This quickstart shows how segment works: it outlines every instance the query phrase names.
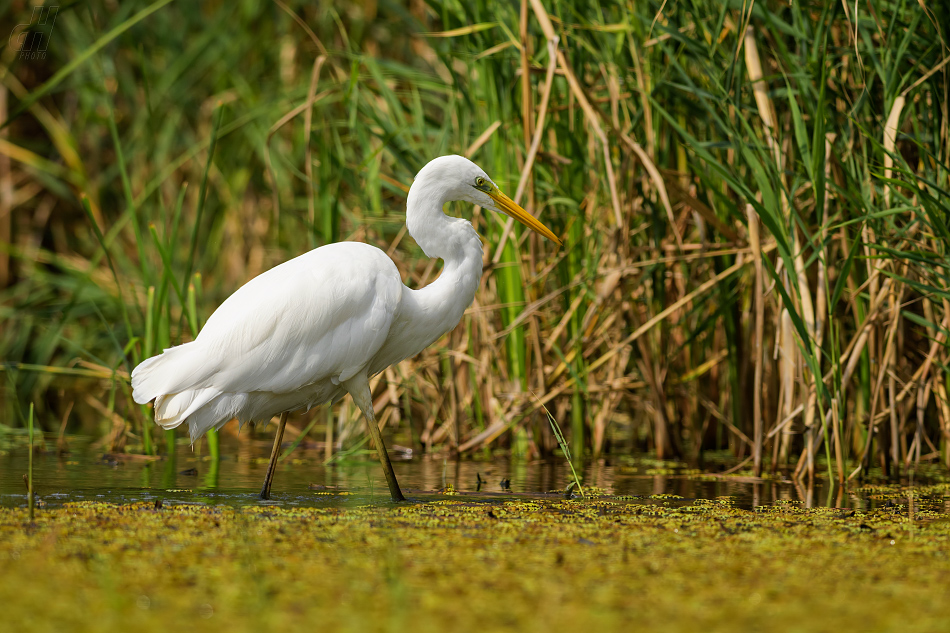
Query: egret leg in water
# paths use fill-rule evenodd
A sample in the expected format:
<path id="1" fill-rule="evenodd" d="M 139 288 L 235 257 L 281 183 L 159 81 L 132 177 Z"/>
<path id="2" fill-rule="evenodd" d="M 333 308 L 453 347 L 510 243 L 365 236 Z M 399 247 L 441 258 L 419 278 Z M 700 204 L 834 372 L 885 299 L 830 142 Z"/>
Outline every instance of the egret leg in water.
<path id="1" fill-rule="evenodd" d="M 406 228 L 427 256 L 444 260 L 440 277 L 422 289 L 410 289 L 402 283 L 399 269 L 383 250 L 357 242 L 327 244 L 266 271 L 239 288 L 212 314 L 194 341 L 172 348 L 139 364 L 132 372 L 133 399 L 141 405 L 154 400 L 155 422 L 167 430 L 185 424 L 193 443 L 210 429 L 219 428 L 234 418 L 242 422 L 267 420 L 282 415 L 261 497 L 269 497 L 287 413 L 338 400 L 349 392 L 364 413 L 394 501 L 403 499 L 377 425 L 368 378 L 420 352 L 456 326 L 473 300 L 482 275 L 483 244 L 470 221 L 445 215 L 443 208 L 448 201 L 463 201 L 505 214 L 560 245 L 556 234 L 503 193 L 481 168 L 462 156 L 445 156 L 432 160 L 419 171 L 406 199 Z"/>
<path id="2" fill-rule="evenodd" d="M 404 497 L 397 482 L 394 471 L 377 422 L 374 410 L 371 391 L 366 376 L 358 375 L 345 384 L 347 390 L 363 413 L 372 439 L 374 443 L 383 467 L 389 489 L 393 501 L 405 501 Z"/>
<path id="3" fill-rule="evenodd" d="M 363 413 L 372 439 L 378 453 L 380 461 L 383 466 L 390 493 L 393 501 L 404 501 L 405 499 L 400 489 L 376 419 L 372 401 L 372 396 L 367 380 L 362 376 L 358 376 L 344 384 L 347 390 Z M 260 497 L 261 500 L 270 500 L 270 494 L 288 414 L 284 412 L 280 417 L 272 451 Z"/>
<path id="4" fill-rule="evenodd" d="M 265 480 L 260 495 L 261 500 L 270 500 L 270 492 L 274 476 L 279 455 L 287 419 L 289 412 L 284 411 L 280 416 L 277 430 L 270 459 L 265 477 Z"/>

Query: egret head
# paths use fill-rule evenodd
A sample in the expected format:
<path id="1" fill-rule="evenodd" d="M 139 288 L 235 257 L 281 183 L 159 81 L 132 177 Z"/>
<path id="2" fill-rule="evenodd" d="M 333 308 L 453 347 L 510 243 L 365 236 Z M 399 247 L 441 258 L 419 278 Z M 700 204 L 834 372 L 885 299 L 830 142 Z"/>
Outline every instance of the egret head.
<path id="1" fill-rule="evenodd" d="M 424 166 L 417 175 L 416 182 L 437 183 L 446 190 L 444 200 L 455 200 L 468 202 L 496 212 L 503 213 L 517 220 L 534 231 L 560 245 L 562 243 L 553 232 L 503 193 L 500 189 L 480 167 L 467 158 L 455 154 L 434 159 Z"/>

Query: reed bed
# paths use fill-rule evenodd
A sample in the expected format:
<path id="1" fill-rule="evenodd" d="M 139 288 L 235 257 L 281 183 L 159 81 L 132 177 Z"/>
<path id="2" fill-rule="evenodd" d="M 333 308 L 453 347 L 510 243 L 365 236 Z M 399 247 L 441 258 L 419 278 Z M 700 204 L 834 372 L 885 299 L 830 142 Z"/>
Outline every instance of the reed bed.
<path id="1" fill-rule="evenodd" d="M 927 461 L 950 465 L 948 214 L 950 9 L 938 2 L 578 2 L 303 3 L 190 3 L 161 1 L 150 3 L 87 2 L 60 9 L 44 60 L 21 60 L 12 43 L 0 55 L 0 288 L 3 425 L 26 426 L 25 403 L 36 402 L 36 423 L 47 432 L 79 427 L 99 433 L 110 449 L 158 453 L 174 436 L 157 436 L 147 408 L 132 403 L 127 373 L 144 357 L 193 337 L 212 310 L 245 280 L 307 249 L 342 239 L 369 241 L 390 253 L 409 286 L 423 286 L 439 273 L 404 231 L 404 197 L 415 171 L 436 154 L 467 154 L 565 240 L 561 250 L 476 209 L 471 219 L 486 240 L 486 274 L 475 302 L 458 328 L 422 354 L 379 375 L 374 392 L 381 421 L 398 443 L 427 452 L 549 454 L 559 448 L 544 407 L 563 425 L 574 459 L 635 450 L 700 462 L 713 451 L 760 475 L 781 470 L 803 478 L 823 474 L 840 481 L 874 472 L 894 476 Z M 356 408 L 345 403 L 291 419 L 296 431 L 322 442 L 328 458 L 358 439 Z M 0 14 L 14 25 L 31 11 L 17 0 Z"/>

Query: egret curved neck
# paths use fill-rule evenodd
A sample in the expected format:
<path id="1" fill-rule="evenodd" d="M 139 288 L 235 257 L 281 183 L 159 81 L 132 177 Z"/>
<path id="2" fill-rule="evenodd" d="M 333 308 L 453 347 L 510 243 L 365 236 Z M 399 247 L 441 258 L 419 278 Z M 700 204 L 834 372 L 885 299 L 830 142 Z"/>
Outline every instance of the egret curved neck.
<path id="1" fill-rule="evenodd" d="M 434 338 L 455 327 L 466 309 L 472 302 L 481 278 L 483 249 L 482 243 L 473 226 L 466 220 L 448 217 L 443 213 L 442 208 L 446 201 L 444 192 L 433 186 L 411 189 L 407 203 L 407 227 L 410 234 L 429 257 L 443 259 L 444 266 L 439 278 L 424 288 L 411 293 L 417 310 L 416 314 L 427 327 L 431 327 Z"/>

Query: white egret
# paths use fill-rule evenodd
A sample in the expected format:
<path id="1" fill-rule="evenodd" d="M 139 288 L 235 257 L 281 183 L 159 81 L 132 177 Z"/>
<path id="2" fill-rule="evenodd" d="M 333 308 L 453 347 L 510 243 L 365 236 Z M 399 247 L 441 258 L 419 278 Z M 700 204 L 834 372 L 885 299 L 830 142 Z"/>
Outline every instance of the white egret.
<path id="1" fill-rule="evenodd" d="M 420 352 L 458 324 L 466 308 L 472 303 L 482 272 L 483 246 L 471 222 L 444 215 L 442 206 L 449 201 L 463 201 L 506 214 L 560 245 L 554 233 L 504 194 L 478 165 L 461 156 L 444 156 L 433 160 L 420 170 L 408 193 L 406 220 L 408 230 L 427 256 L 445 260 L 439 279 L 416 291 L 403 285 L 395 263 L 381 250 L 363 243 L 345 242 L 326 245 L 283 263 L 245 283 L 213 313 L 195 340 L 143 361 L 132 372 L 133 399 L 141 404 L 154 400 L 155 422 L 167 430 L 187 423 L 192 441 L 235 418 L 242 424 L 281 415 L 261 498 L 268 499 L 288 412 L 336 401 L 349 392 L 363 413 L 383 466 L 393 500 L 403 500 L 376 421 L 368 379 L 391 365 Z"/>

